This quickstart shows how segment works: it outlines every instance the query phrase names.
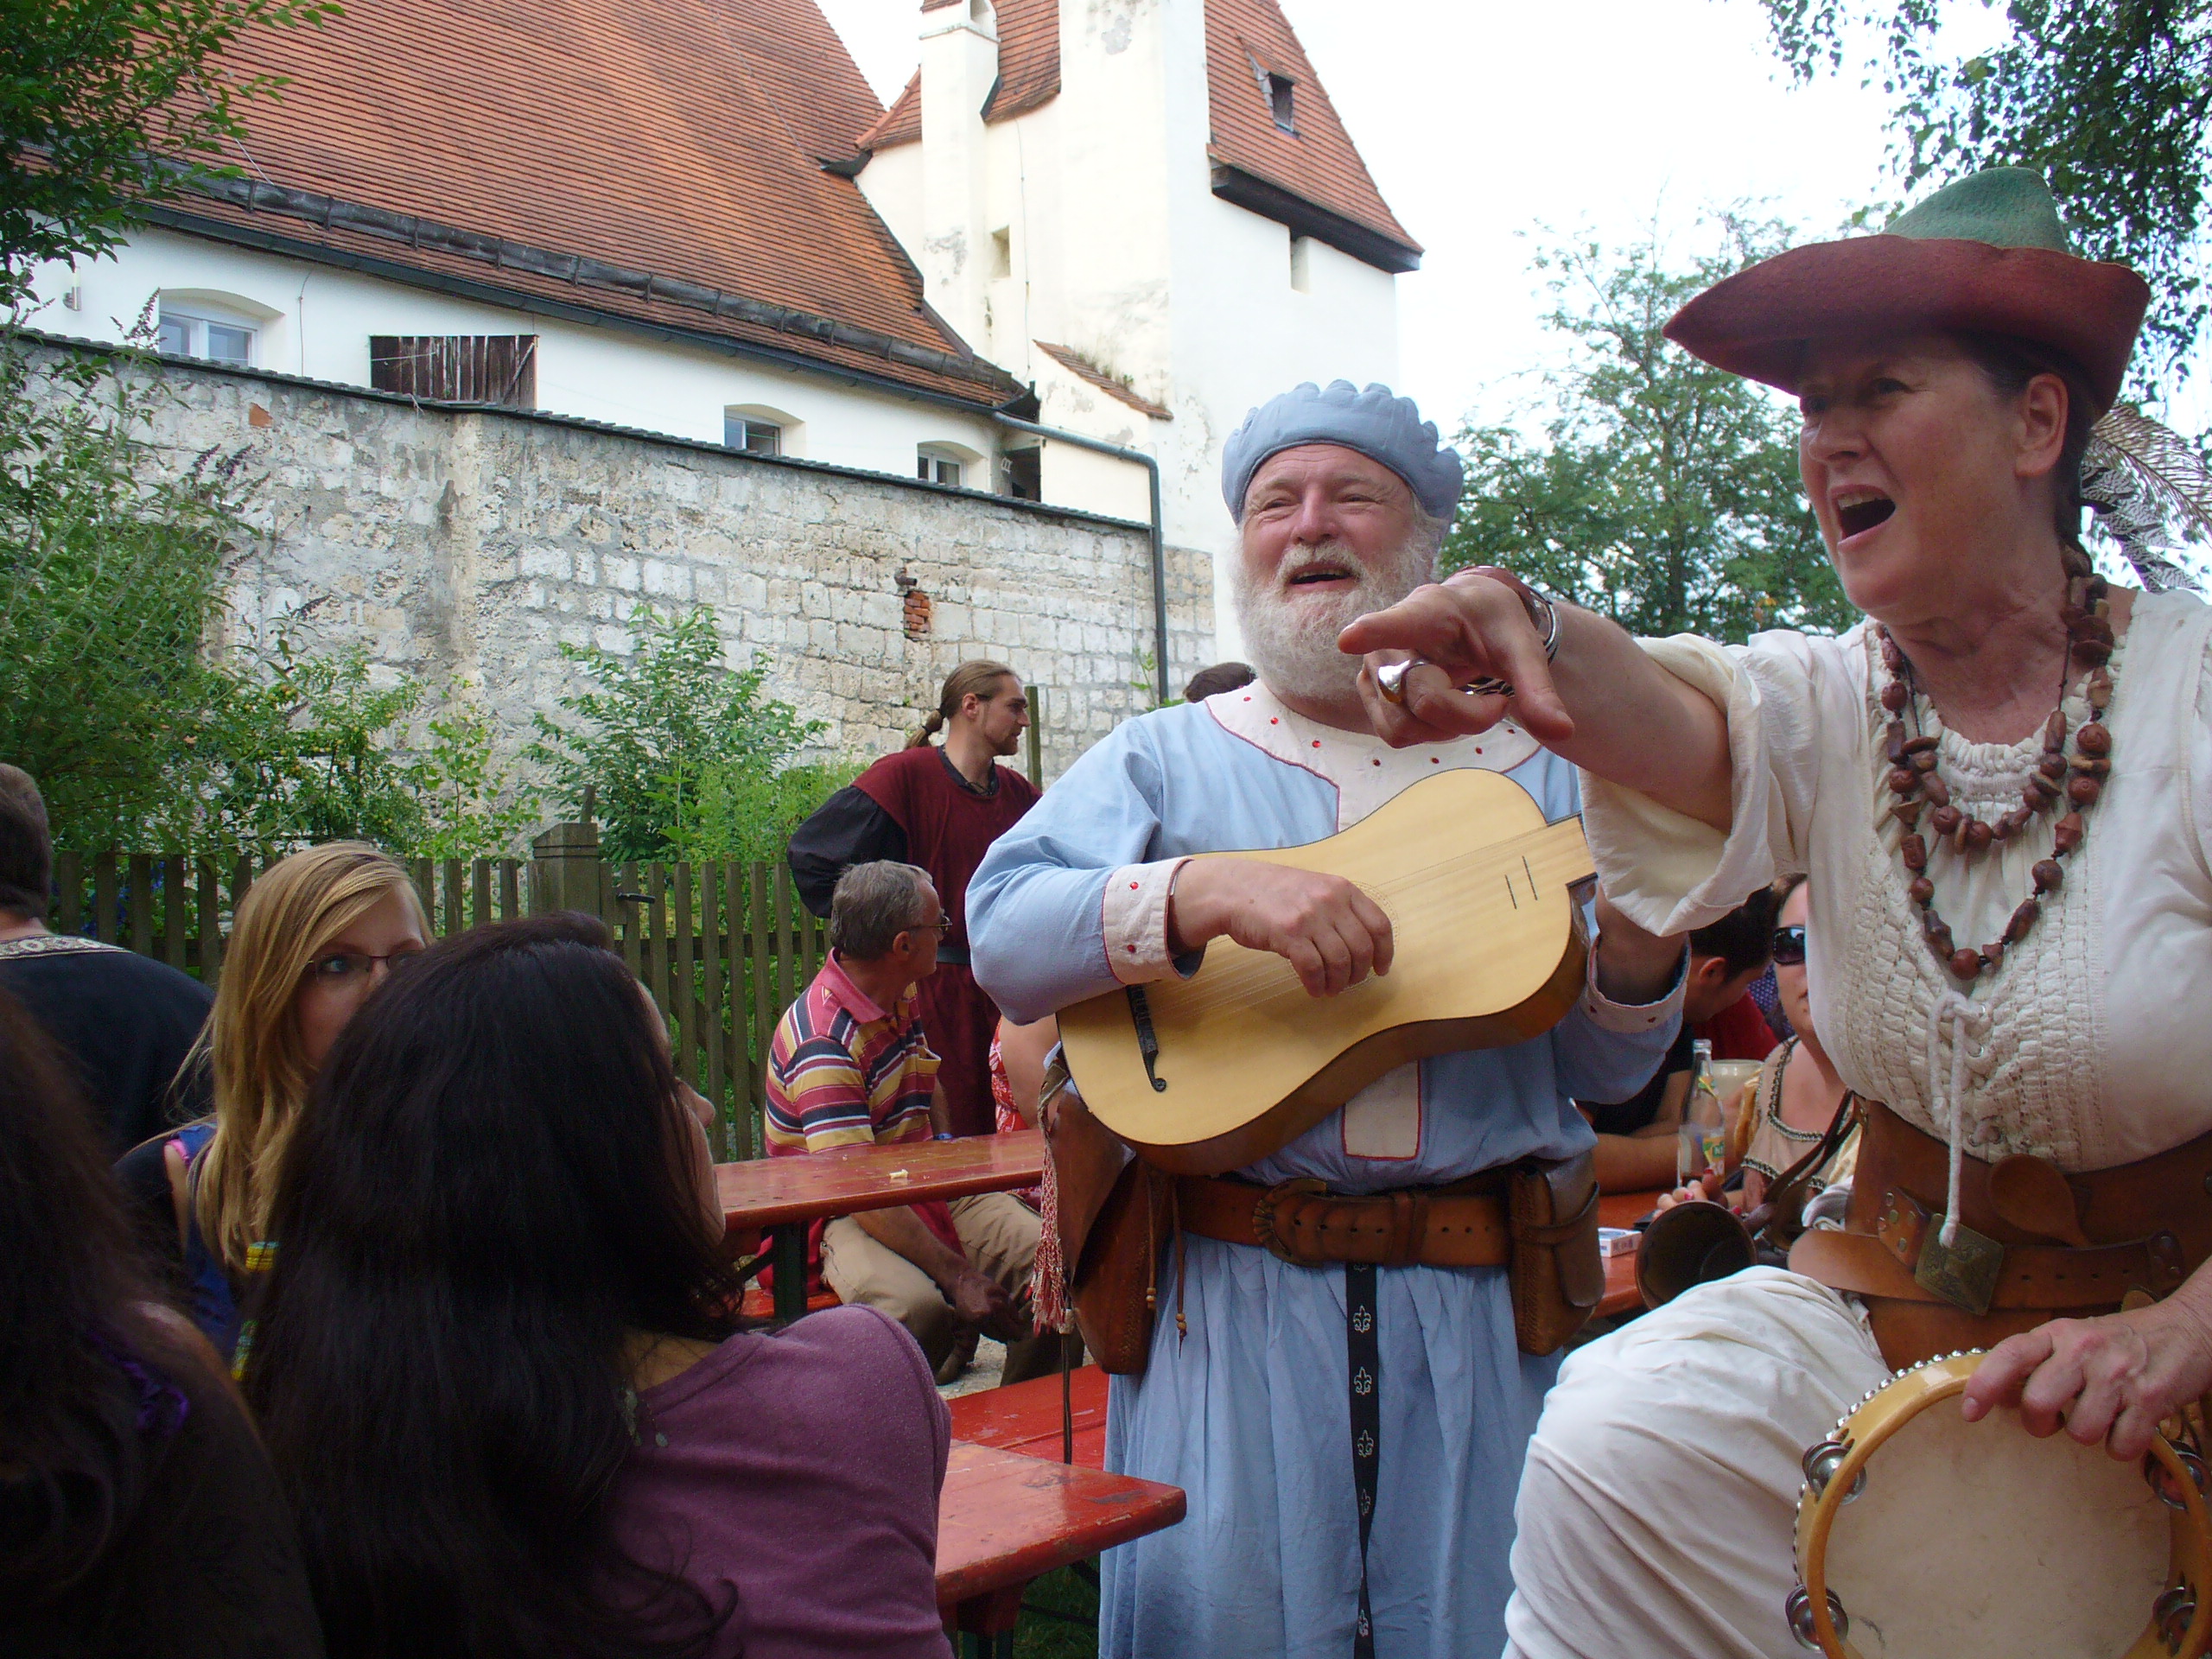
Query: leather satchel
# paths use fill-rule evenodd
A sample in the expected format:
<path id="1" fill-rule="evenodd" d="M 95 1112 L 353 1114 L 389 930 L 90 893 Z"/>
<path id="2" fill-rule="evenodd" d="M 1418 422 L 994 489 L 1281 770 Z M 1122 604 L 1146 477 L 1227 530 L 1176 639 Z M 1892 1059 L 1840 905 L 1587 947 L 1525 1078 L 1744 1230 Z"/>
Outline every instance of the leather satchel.
<path id="1" fill-rule="evenodd" d="M 1056 1059 L 1047 1073 L 1040 1096 L 1056 1107 L 1040 1112 L 1054 1168 L 1057 1198 L 1057 1224 L 1068 1299 L 1086 1350 L 1109 1374 L 1136 1375 L 1145 1369 L 1154 1322 L 1156 1262 L 1170 1222 L 1164 1174 L 1135 1157 L 1127 1144 L 1098 1121 L 1068 1083 L 1066 1072 Z"/>
<path id="2" fill-rule="evenodd" d="M 1561 1347 L 1588 1323 L 1605 1292 L 1604 1264 L 1599 1251 L 1599 1197 L 1592 1153 L 1586 1151 L 1574 1157 L 1555 1161 L 1529 1160 L 1511 1169 L 1508 1186 L 1509 1224 L 1512 1244 L 1509 1277 L 1518 1348 L 1529 1355 L 1547 1355 Z"/>

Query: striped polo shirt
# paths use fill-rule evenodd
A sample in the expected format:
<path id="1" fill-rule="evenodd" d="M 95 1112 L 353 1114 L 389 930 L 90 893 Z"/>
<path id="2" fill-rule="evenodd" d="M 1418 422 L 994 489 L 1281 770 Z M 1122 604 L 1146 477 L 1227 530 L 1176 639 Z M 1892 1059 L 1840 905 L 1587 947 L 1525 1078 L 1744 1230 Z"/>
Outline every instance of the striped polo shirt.
<path id="1" fill-rule="evenodd" d="M 833 951 L 806 990 L 785 1012 L 772 1037 L 767 1070 L 766 1135 L 771 1155 L 819 1152 L 839 1147 L 929 1139 L 931 1133 L 930 1108 L 939 1058 L 928 1046 L 910 991 L 888 1014 L 853 983 Z"/>

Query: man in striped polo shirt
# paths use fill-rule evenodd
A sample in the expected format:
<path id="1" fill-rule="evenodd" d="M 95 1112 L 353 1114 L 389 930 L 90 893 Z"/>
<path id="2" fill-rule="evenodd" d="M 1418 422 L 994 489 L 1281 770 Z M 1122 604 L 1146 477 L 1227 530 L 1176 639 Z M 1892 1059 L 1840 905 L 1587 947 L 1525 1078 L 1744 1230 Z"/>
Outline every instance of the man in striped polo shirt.
<path id="1" fill-rule="evenodd" d="M 947 919 L 930 876 L 918 867 L 884 860 L 850 866 L 836 883 L 830 918 L 830 956 L 806 990 L 785 1012 L 771 1042 L 766 1127 L 771 1155 L 797 1155 L 849 1146 L 950 1138 L 938 1061 L 915 1011 L 914 987 L 932 972 Z M 994 1192 L 868 1211 L 817 1224 L 810 1240 L 810 1262 L 842 1300 L 871 1306 L 900 1319 L 944 1381 L 963 1370 L 978 1330 L 1007 1342 L 1007 1382 L 1044 1372 L 1053 1364 L 1052 1344 L 1033 1335 L 1029 1308 L 1029 1274 L 1039 1234 L 1039 1217 L 1009 1194 Z"/>

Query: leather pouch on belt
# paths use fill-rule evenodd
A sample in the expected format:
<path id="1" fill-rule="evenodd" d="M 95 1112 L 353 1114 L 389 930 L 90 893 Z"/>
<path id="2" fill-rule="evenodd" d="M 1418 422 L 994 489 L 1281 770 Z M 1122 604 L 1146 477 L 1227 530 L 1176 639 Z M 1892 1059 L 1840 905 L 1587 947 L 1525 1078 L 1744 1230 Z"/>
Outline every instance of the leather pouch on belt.
<path id="1" fill-rule="evenodd" d="M 1096 1119 L 1070 1087 L 1061 1093 L 1048 1140 L 1058 1200 L 1056 1217 L 1068 1280 L 1068 1297 L 1086 1348 L 1104 1371 L 1134 1375 L 1145 1370 L 1155 1318 L 1149 1294 L 1154 1285 L 1157 1253 L 1166 1235 L 1170 1210 L 1163 1191 L 1166 1178 L 1134 1156 L 1128 1146 Z"/>
<path id="2" fill-rule="evenodd" d="M 1587 1152 L 1563 1161 L 1528 1161 L 1513 1169 L 1508 1188 L 1512 1251 L 1509 1274 L 1518 1348 L 1532 1355 L 1549 1354 L 1563 1345 L 1586 1325 L 1604 1294 L 1605 1275 L 1599 1246 L 1599 1206 L 1592 1154 Z"/>

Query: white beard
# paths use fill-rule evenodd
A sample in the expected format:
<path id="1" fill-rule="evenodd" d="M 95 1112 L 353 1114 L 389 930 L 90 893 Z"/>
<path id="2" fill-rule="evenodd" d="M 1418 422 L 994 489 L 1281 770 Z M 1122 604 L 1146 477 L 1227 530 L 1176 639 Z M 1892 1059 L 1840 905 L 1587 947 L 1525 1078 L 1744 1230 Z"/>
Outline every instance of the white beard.
<path id="1" fill-rule="evenodd" d="M 1337 635 L 1358 617 L 1395 605 L 1431 577 L 1434 557 L 1427 538 L 1416 531 L 1376 569 L 1338 550 L 1293 543 L 1269 579 L 1256 579 L 1240 556 L 1235 566 L 1233 596 L 1247 658 L 1271 691 L 1302 701 L 1334 703 L 1355 696 L 1363 659 L 1338 650 Z M 1297 574 L 1318 565 L 1348 563 L 1363 571 L 1356 585 L 1328 594 L 1302 594 L 1289 583 Z"/>

